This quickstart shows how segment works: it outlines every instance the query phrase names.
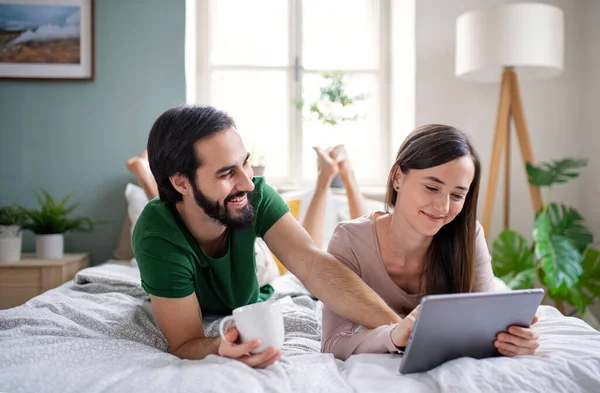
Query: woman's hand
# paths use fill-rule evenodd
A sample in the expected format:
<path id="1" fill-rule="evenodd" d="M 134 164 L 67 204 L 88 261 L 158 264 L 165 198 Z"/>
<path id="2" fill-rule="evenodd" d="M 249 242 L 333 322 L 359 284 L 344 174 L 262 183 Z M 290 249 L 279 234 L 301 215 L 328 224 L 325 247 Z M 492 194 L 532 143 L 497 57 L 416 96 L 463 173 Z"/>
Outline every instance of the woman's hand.
<path id="1" fill-rule="evenodd" d="M 534 355 L 539 345 L 539 338 L 540 334 L 538 330 L 531 327 L 525 328 L 517 326 L 510 326 L 507 332 L 498 333 L 497 339 L 493 342 L 495 346 L 502 355 L 511 357 L 519 355 Z M 535 316 L 531 325 L 534 325 L 538 320 L 537 316 Z"/>
<path id="2" fill-rule="evenodd" d="M 409 338 L 413 328 L 418 313 L 419 305 L 413 311 L 404 318 L 402 320 L 391 332 L 391 337 L 392 341 L 396 347 L 406 347 Z"/>

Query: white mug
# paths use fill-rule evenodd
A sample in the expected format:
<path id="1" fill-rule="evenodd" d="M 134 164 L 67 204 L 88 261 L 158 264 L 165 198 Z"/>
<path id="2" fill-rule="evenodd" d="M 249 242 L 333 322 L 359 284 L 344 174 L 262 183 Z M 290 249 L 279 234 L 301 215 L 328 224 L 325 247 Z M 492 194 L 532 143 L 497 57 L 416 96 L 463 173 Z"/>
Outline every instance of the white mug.
<path id="1" fill-rule="evenodd" d="M 284 341 L 284 326 L 280 302 L 276 301 L 266 301 L 248 305 L 234 309 L 231 316 L 226 317 L 220 322 L 219 331 L 222 340 L 226 341 L 224 327 L 233 320 L 239 333 L 242 342 L 245 343 L 256 339 L 260 340 L 261 346 L 257 349 L 250 352 L 256 354 L 261 352 L 271 346 L 281 349 Z"/>

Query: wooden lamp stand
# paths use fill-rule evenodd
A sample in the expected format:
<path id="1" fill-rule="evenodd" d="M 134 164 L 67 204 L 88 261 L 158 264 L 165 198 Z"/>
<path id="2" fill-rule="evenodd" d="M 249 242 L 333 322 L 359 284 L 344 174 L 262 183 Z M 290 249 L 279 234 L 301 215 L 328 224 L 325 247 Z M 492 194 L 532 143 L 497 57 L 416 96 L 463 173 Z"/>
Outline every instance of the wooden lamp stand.
<path id="1" fill-rule="evenodd" d="M 504 186 L 504 228 L 509 228 L 510 193 L 510 118 L 513 118 L 524 167 L 527 163 L 534 165 L 533 154 L 521 99 L 517 76 L 513 67 L 505 67 L 502 76 L 500 95 L 489 173 L 489 179 L 483 212 L 482 224 L 486 237 L 488 237 L 493 213 L 496 186 L 502 151 L 505 151 Z M 529 185 L 529 189 L 534 211 L 538 212 L 543 206 L 540 189 L 535 186 Z"/>

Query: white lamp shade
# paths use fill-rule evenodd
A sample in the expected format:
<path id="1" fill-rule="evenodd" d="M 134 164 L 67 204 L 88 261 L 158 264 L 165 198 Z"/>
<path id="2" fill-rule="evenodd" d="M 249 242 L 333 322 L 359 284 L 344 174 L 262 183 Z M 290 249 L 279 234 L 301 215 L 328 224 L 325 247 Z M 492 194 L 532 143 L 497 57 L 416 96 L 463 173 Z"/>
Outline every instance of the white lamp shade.
<path id="1" fill-rule="evenodd" d="M 501 79 L 503 67 L 514 67 L 521 79 L 537 79 L 550 78 L 558 75 L 563 71 L 564 37 L 564 22 L 562 10 L 554 6 L 538 3 L 517 3 L 489 9 L 468 12 L 459 16 L 456 23 L 456 55 L 455 72 L 457 77 L 478 82 L 496 82 Z"/>

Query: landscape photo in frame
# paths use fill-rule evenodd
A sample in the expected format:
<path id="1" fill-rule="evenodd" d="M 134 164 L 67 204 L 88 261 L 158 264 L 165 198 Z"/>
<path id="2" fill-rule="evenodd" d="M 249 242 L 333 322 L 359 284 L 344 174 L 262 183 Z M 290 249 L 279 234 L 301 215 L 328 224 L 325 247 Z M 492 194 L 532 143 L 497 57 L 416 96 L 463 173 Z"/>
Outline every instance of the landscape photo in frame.
<path id="1" fill-rule="evenodd" d="M 93 40 L 93 0 L 0 0 L 0 78 L 19 79 L 94 80 Z"/>

